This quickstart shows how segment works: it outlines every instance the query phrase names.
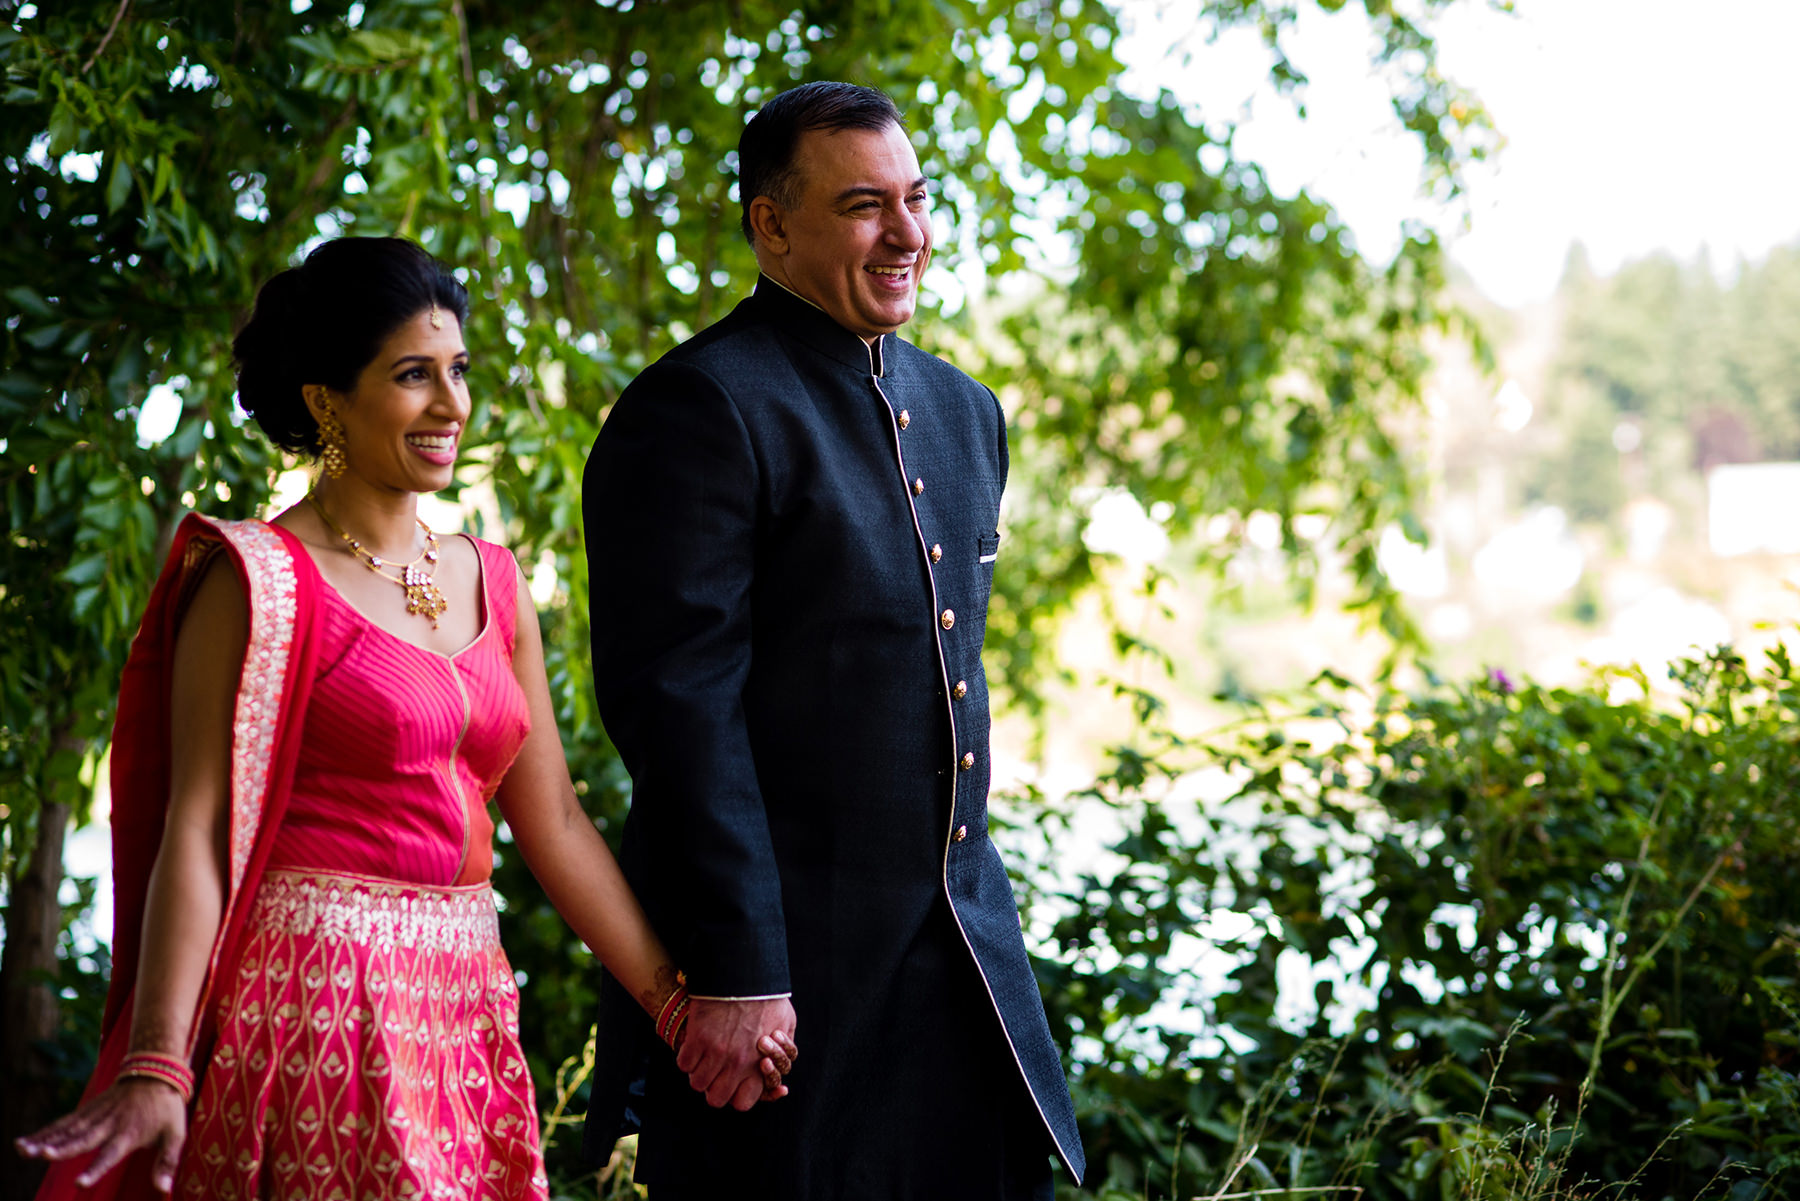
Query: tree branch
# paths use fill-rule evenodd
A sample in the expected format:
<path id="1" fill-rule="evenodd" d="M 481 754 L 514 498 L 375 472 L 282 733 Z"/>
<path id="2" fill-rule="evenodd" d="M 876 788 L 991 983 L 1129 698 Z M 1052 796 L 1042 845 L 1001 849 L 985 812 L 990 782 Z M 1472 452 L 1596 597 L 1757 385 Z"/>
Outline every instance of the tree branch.
<path id="1" fill-rule="evenodd" d="M 126 12 L 129 8 L 132 0 L 121 0 L 116 12 L 99 45 L 82 68 L 81 72 L 84 76 L 91 70 L 110 42 Z"/>

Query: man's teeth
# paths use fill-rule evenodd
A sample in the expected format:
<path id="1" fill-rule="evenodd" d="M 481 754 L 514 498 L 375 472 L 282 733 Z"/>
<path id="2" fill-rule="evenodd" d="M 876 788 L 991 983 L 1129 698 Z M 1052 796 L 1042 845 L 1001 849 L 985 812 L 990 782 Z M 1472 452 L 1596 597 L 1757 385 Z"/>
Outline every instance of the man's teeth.
<path id="1" fill-rule="evenodd" d="M 910 269 L 909 267 L 872 267 L 865 268 L 872 273 L 899 277 L 906 275 Z"/>

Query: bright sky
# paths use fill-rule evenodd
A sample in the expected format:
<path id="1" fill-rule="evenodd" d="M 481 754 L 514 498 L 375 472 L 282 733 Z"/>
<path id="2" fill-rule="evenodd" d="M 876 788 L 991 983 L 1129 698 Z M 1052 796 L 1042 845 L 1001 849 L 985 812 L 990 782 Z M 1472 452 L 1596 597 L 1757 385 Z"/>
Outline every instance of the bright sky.
<path id="1" fill-rule="evenodd" d="M 1439 20 L 1440 66 L 1483 99 L 1508 144 L 1473 179 L 1464 231 L 1460 214 L 1435 209 L 1418 198 L 1419 156 L 1392 116 L 1382 84 L 1368 70 L 1369 26 L 1355 3 L 1334 15 L 1308 7 L 1288 44 L 1291 59 L 1312 78 L 1305 122 L 1263 84 L 1267 61 L 1253 35 L 1233 36 L 1208 47 L 1189 37 L 1196 62 L 1182 71 L 1167 54 L 1192 10 L 1187 0 L 1124 0 L 1123 11 L 1136 32 L 1120 49 L 1152 79 L 1200 106 L 1209 119 L 1246 114 L 1236 141 L 1240 154 L 1263 164 L 1278 192 L 1307 187 L 1335 204 L 1374 258 L 1391 254 L 1397 224 L 1406 215 L 1424 216 L 1453 238 L 1453 255 L 1491 298 L 1511 306 L 1542 299 L 1554 289 L 1571 241 L 1583 242 L 1600 271 L 1663 249 L 1688 258 L 1705 245 L 1721 269 L 1800 238 L 1800 169 L 1789 119 L 1800 107 L 1800 72 L 1792 64 L 1800 39 L 1800 0 L 1520 0 L 1513 15 L 1495 12 L 1482 0 L 1468 0 Z"/>

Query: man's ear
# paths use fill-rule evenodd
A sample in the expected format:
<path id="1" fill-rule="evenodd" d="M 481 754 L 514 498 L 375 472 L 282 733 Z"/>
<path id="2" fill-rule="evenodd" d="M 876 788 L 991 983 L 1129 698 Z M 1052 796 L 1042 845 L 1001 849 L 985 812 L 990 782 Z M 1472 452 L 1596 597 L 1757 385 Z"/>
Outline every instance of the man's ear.
<path id="1" fill-rule="evenodd" d="M 767 196 L 758 196 L 751 203 L 749 214 L 750 225 L 756 239 L 757 248 L 778 256 L 788 252 L 784 211 Z"/>

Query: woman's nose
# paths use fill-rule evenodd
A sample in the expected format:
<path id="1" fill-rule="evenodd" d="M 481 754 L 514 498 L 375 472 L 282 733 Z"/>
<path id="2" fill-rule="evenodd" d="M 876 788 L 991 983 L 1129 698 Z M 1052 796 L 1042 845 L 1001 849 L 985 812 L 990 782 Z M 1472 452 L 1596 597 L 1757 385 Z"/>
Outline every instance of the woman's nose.
<path id="1" fill-rule="evenodd" d="M 432 408 L 446 416 L 454 417 L 458 421 L 466 421 L 472 406 L 466 378 L 447 373 L 439 377 Z"/>

